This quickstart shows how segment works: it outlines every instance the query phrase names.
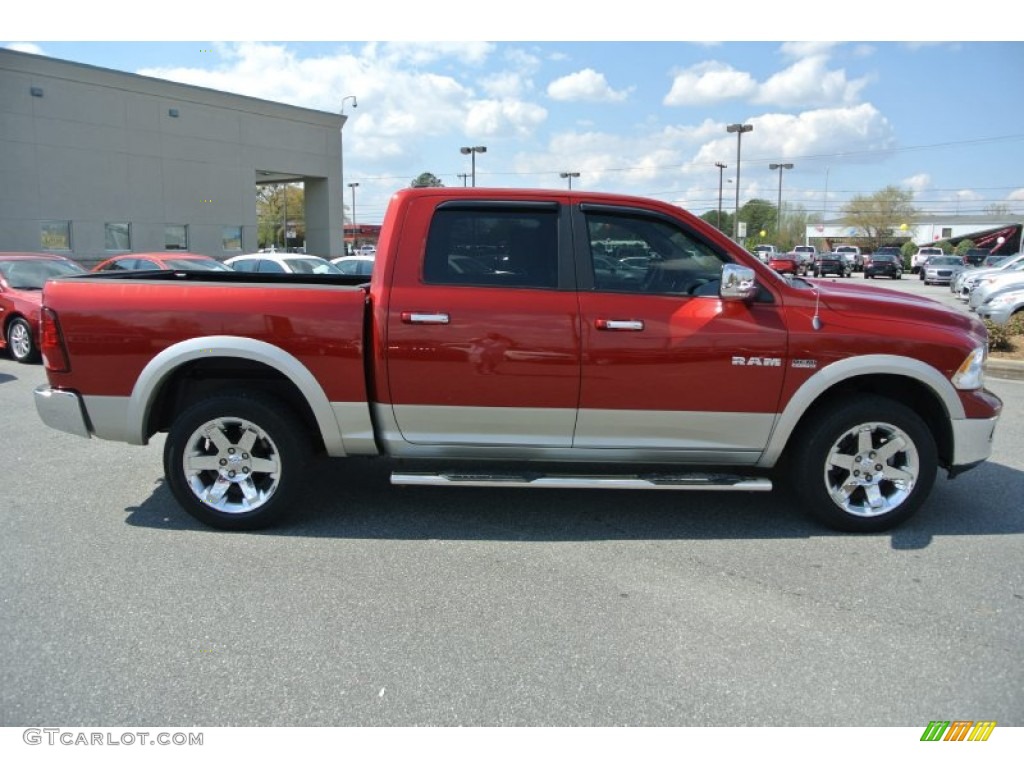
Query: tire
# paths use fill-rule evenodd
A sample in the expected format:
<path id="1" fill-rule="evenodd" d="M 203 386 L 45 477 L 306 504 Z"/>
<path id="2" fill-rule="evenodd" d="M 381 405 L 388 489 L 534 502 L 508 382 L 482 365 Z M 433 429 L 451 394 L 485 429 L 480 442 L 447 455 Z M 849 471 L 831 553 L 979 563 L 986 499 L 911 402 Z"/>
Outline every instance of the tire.
<path id="1" fill-rule="evenodd" d="M 25 318 L 17 317 L 8 324 L 6 335 L 7 347 L 12 358 L 19 363 L 32 363 L 39 360 L 40 355 L 32 336 L 31 329 Z"/>
<path id="2" fill-rule="evenodd" d="M 258 394 L 232 392 L 202 400 L 185 410 L 172 424 L 165 444 L 164 459 L 165 474 L 172 493 L 188 514 L 207 525 L 224 530 L 252 530 L 266 527 L 279 521 L 292 505 L 303 486 L 303 477 L 311 459 L 311 441 L 308 432 L 283 402 Z"/>
<path id="3" fill-rule="evenodd" d="M 888 530 L 910 518 L 926 499 L 933 485 L 937 470 L 937 450 L 933 436 L 922 419 L 908 407 L 890 399 L 873 396 L 861 396 L 812 421 L 798 436 L 791 471 L 790 483 L 809 514 L 828 527 L 841 531 L 867 533 Z"/>

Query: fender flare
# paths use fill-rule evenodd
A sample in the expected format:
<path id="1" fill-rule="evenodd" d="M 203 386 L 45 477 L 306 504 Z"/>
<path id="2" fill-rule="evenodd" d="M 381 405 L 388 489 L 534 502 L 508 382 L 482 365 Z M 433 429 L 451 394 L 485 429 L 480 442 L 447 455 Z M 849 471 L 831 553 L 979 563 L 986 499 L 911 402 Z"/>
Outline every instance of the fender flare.
<path id="1" fill-rule="evenodd" d="M 778 417 L 764 452 L 756 465 L 769 468 L 776 464 L 797 425 L 813 402 L 830 389 L 844 381 L 863 375 L 892 375 L 911 379 L 926 386 L 939 399 L 951 420 L 960 420 L 966 418 L 962 402 L 951 382 L 937 369 L 919 360 L 895 355 L 864 355 L 844 359 L 828 365 L 815 373 L 796 391 Z"/>
<path id="2" fill-rule="evenodd" d="M 245 337 L 220 335 L 192 338 L 169 346 L 156 355 L 143 369 L 136 382 L 129 400 L 126 416 L 126 432 L 129 442 L 140 445 L 146 444 L 145 428 L 156 396 L 168 378 L 185 363 L 206 358 L 232 357 L 258 362 L 276 370 L 296 386 L 311 409 L 329 456 L 346 456 L 341 431 L 330 402 L 320 384 L 306 366 L 289 352 L 269 343 Z"/>

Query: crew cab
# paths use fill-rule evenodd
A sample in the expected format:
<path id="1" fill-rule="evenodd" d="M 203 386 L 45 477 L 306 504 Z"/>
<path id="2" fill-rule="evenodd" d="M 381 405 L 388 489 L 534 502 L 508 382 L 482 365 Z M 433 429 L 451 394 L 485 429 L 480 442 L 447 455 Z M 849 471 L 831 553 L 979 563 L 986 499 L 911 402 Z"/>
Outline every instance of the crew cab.
<path id="1" fill-rule="evenodd" d="M 166 431 L 163 457 L 168 486 L 185 511 L 215 528 L 248 529 L 270 525 L 287 513 L 316 452 L 331 457 L 373 456 L 403 459 L 391 482 L 409 486 L 765 491 L 788 478 L 803 509 L 834 529 L 880 531 L 906 520 L 927 498 L 940 466 L 953 476 L 987 459 L 1002 403 L 982 386 L 987 337 L 983 322 L 930 301 L 876 288 L 782 277 L 713 228 L 672 204 L 636 197 L 575 191 L 419 187 L 396 192 L 387 208 L 371 278 L 325 275 L 162 272 L 93 274 L 51 281 L 44 288 L 42 346 L 48 382 L 34 393 L 43 423 L 74 434 L 142 445 Z M 648 260 L 623 270 L 597 267 L 610 242 L 641 243 Z"/>
<path id="2" fill-rule="evenodd" d="M 918 273 L 930 257 L 937 256 L 942 256 L 946 254 L 941 247 L 926 246 L 919 248 L 917 252 L 912 256 L 911 265 L 911 270 L 914 274 Z"/>

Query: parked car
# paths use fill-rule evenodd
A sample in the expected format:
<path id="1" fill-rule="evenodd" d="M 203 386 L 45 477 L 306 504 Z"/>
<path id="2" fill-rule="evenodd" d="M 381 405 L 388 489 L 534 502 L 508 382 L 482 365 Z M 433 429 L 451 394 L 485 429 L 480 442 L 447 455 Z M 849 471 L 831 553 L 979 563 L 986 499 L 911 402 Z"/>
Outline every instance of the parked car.
<path id="1" fill-rule="evenodd" d="M 976 311 L 992 295 L 998 291 L 1015 287 L 1024 287 L 1024 262 L 1017 269 L 997 272 L 983 277 L 971 291 L 968 302 L 970 309 Z"/>
<path id="2" fill-rule="evenodd" d="M 753 250 L 753 254 L 758 257 L 759 260 L 766 264 L 770 262 L 773 257 L 778 254 L 778 252 L 775 246 L 770 244 L 757 244 Z"/>
<path id="3" fill-rule="evenodd" d="M 793 252 L 784 254 L 776 254 L 769 259 L 768 266 L 781 274 L 787 274 L 796 275 L 802 272 L 799 257 Z"/>
<path id="4" fill-rule="evenodd" d="M 941 256 L 945 254 L 941 247 L 925 247 L 920 247 L 918 251 L 913 255 L 911 262 L 911 271 L 916 274 L 924 265 L 928 258 L 935 256 Z"/>
<path id="5" fill-rule="evenodd" d="M 812 271 L 815 277 L 820 277 L 829 274 L 834 274 L 842 278 L 850 277 L 853 271 L 852 263 L 847 261 L 846 257 L 842 254 L 838 252 L 818 253 L 813 263 Z"/>
<path id="6" fill-rule="evenodd" d="M 955 295 L 963 301 L 968 301 L 971 293 L 985 277 L 1003 272 L 1015 271 L 1024 267 L 1024 252 L 1001 263 L 996 267 L 965 270 L 957 277 L 953 284 Z"/>
<path id="7" fill-rule="evenodd" d="M 818 254 L 816 247 L 811 245 L 796 245 L 791 252 L 796 255 L 798 262 L 798 267 L 803 274 L 808 274 L 812 269 Z"/>
<path id="8" fill-rule="evenodd" d="M 963 265 L 970 267 L 974 267 L 981 266 L 987 257 L 991 254 L 991 250 L 986 248 L 970 248 L 965 253 L 963 257 Z"/>
<path id="9" fill-rule="evenodd" d="M 1016 286 L 999 290 L 988 296 L 984 302 L 980 304 L 977 310 L 978 314 L 982 319 L 989 320 L 998 325 L 1006 325 L 1015 314 L 1024 313 L 1024 287 Z"/>
<path id="10" fill-rule="evenodd" d="M 833 253 L 840 255 L 848 264 L 851 272 L 863 270 L 864 262 L 864 257 L 859 246 L 839 245 L 834 249 Z"/>
<path id="11" fill-rule="evenodd" d="M 903 269 L 902 261 L 895 256 L 888 254 L 881 254 L 877 252 L 872 255 L 870 263 L 865 267 L 864 274 L 864 279 L 882 276 L 889 277 L 893 279 L 902 279 Z"/>
<path id="12" fill-rule="evenodd" d="M 896 258 L 901 265 L 903 265 L 904 261 L 901 248 L 897 246 L 881 246 L 872 254 L 867 254 L 863 256 L 863 263 L 865 267 L 868 265 L 875 254 L 882 255 L 890 255 Z"/>
<path id="13" fill-rule="evenodd" d="M 172 254 L 162 252 L 158 253 L 138 253 L 124 254 L 107 259 L 93 268 L 93 272 L 122 271 L 183 270 L 221 271 L 231 270 L 224 263 L 206 255 L 184 252 Z"/>
<path id="14" fill-rule="evenodd" d="M 224 263 L 236 271 L 253 273 L 330 274 L 342 274 L 338 267 L 322 257 L 307 255 L 276 253 L 259 253 L 238 256 L 227 259 Z"/>
<path id="15" fill-rule="evenodd" d="M 0 320 L 3 332 L 0 336 L 0 349 L 6 349 L 15 361 L 23 363 L 34 362 L 39 359 L 39 333 L 41 306 L 41 289 L 49 278 L 85 273 L 85 269 L 71 259 L 55 254 L 18 252 L 14 253 L 0 253 Z"/>
<path id="16" fill-rule="evenodd" d="M 921 279 L 925 285 L 932 285 L 949 284 L 955 276 L 964 270 L 964 263 L 960 257 L 951 255 L 933 256 L 928 259 L 919 273 Z"/>
<path id="17" fill-rule="evenodd" d="M 372 245 L 361 245 L 358 249 L 355 255 L 364 256 L 371 256 L 371 257 L 376 255 L 376 247 Z"/>
<path id="18" fill-rule="evenodd" d="M 343 274 L 353 275 L 368 276 L 372 274 L 373 266 L 376 259 L 372 256 L 366 256 L 359 255 L 355 256 L 347 256 L 338 258 L 331 260 L 331 263 L 337 267 Z"/>

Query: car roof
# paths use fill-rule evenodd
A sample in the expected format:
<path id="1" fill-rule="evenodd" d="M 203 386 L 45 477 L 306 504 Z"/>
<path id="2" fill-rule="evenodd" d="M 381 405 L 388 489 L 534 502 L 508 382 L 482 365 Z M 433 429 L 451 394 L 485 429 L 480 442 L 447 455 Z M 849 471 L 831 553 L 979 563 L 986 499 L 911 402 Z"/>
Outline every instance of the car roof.
<path id="1" fill-rule="evenodd" d="M 73 259 L 59 254 L 35 252 L 0 252 L 0 259 L 5 260 L 36 260 L 43 259 L 48 260 L 73 261 Z"/>

